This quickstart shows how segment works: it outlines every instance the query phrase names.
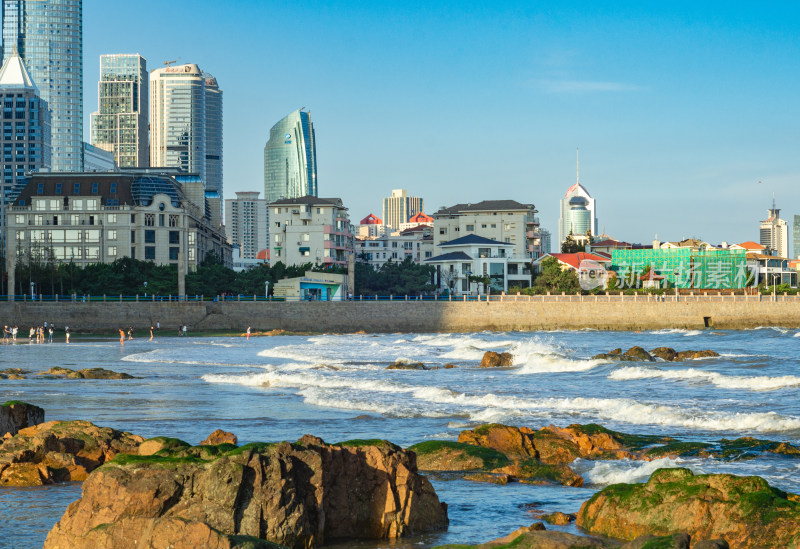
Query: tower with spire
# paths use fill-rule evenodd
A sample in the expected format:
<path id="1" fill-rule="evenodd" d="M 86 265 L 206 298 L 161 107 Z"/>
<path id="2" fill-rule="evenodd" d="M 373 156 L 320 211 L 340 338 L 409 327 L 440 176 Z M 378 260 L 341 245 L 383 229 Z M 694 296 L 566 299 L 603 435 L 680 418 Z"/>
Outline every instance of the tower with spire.
<path id="1" fill-rule="evenodd" d="M 598 236 L 596 202 L 580 182 L 579 150 L 576 148 L 576 182 L 569 188 L 560 202 L 559 233 L 559 248 L 571 233 L 576 240 L 586 239 L 588 233 L 592 236 Z"/>
<path id="2" fill-rule="evenodd" d="M 772 208 L 768 209 L 768 218 L 760 223 L 760 244 L 769 249 L 769 253 L 785 258 L 789 258 L 789 248 L 788 225 L 786 221 L 780 218 L 780 210 L 776 206 L 775 197 L 773 192 Z"/>
<path id="3" fill-rule="evenodd" d="M 51 141 L 50 112 L 47 102 L 40 97 L 40 92 L 15 47 L 5 60 L 0 69 L 0 103 L 3 109 L 2 128 L 0 135 L 0 163 L 3 167 L 0 171 L 0 220 L 5 227 L 5 207 L 15 199 L 17 193 L 24 185 L 26 173 L 49 170 L 51 163 Z"/>

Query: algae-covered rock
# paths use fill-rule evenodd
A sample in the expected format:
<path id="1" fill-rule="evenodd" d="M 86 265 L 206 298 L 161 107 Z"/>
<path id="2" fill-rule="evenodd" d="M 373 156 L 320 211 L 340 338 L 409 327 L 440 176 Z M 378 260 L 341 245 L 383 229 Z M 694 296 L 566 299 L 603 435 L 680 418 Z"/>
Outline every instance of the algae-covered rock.
<path id="1" fill-rule="evenodd" d="M 649 351 L 650 355 L 660 358 L 666 361 L 674 361 L 678 354 L 673 348 L 667 347 L 659 347 Z"/>
<path id="2" fill-rule="evenodd" d="M 655 359 L 645 350 L 641 347 L 637 346 L 634 346 L 625 351 L 622 356 L 638 361 L 654 361 Z"/>
<path id="3" fill-rule="evenodd" d="M 566 525 L 574 521 L 576 517 L 574 514 L 569 514 L 558 511 L 547 515 L 543 515 L 541 518 L 546 522 L 550 524 L 557 525 Z"/>
<path id="4" fill-rule="evenodd" d="M 565 532 L 555 531 L 547 531 L 542 523 L 536 523 L 528 527 L 523 527 L 506 536 L 486 543 L 472 546 L 468 545 L 445 545 L 436 547 L 433 549 L 508 549 L 569 549 L 617 548 L 618 544 L 612 541 L 592 536 L 582 536 Z"/>
<path id="5" fill-rule="evenodd" d="M 426 370 L 430 369 L 422 363 L 417 361 L 412 361 L 404 359 L 398 359 L 396 362 L 386 367 L 387 370 Z"/>
<path id="6" fill-rule="evenodd" d="M 493 449 L 513 458 L 520 458 L 537 457 L 536 449 L 533 443 L 533 430 L 523 427 L 521 428 L 499 424 L 487 424 L 468 430 L 463 431 L 459 434 L 458 442 Z"/>
<path id="7" fill-rule="evenodd" d="M 214 446 L 222 444 L 229 444 L 236 445 L 238 441 L 238 437 L 234 434 L 220 429 L 216 429 L 205 439 L 200 443 L 201 445 Z"/>
<path id="8" fill-rule="evenodd" d="M 514 479 L 510 474 L 497 473 L 477 472 L 464 475 L 464 480 L 489 483 L 501 485 L 505 485 L 514 480 Z"/>
<path id="9" fill-rule="evenodd" d="M 419 443 L 409 447 L 408 450 L 415 452 L 418 466 L 422 471 L 446 471 L 491 470 L 506 466 L 511 463 L 506 455 L 494 449 L 468 444 L 450 441 L 442 441 L 432 440 Z"/>
<path id="10" fill-rule="evenodd" d="M 639 537 L 632 541 L 622 545 L 619 549 L 690 549 L 690 545 L 691 539 L 689 535 L 685 533 L 680 533 L 667 536 L 656 536 L 648 535 Z"/>
<path id="11" fill-rule="evenodd" d="M 761 477 L 742 477 L 724 474 L 694 475 L 689 469 L 677 468 L 656 470 L 645 484 L 618 484 L 606 487 L 584 503 L 578 514 L 577 525 L 592 533 L 628 540 L 644 535 L 664 536 L 685 532 L 695 541 L 721 539 L 738 548 L 800 547 L 800 504 L 795 497 L 771 486 Z"/>
<path id="12" fill-rule="evenodd" d="M 482 359 L 480 366 L 481 368 L 500 367 L 507 367 L 513 365 L 513 355 L 508 352 L 499 353 L 491 351 L 486 351 Z"/>
<path id="13" fill-rule="evenodd" d="M 55 377 L 64 377 L 68 379 L 134 379 L 134 377 L 126 373 L 116 372 L 111 370 L 107 370 L 103 368 L 90 368 L 78 370 L 73 370 L 61 367 L 54 367 L 45 372 L 42 372 L 36 375 L 42 376 Z"/>
<path id="14" fill-rule="evenodd" d="M 84 483 L 82 498 L 71 505 L 46 538 L 45 549 L 86 549 L 98 547 L 135 547 L 131 540 L 145 539 L 158 529 L 157 547 L 185 548 L 210 546 L 193 538 L 194 546 L 185 541 L 187 529 L 200 528 L 224 537 L 250 536 L 296 549 L 309 549 L 323 545 L 326 539 L 349 539 L 358 538 L 389 539 L 444 528 L 448 524 L 446 506 L 440 502 L 428 480 L 417 472 L 415 455 L 389 443 L 378 445 L 330 445 L 308 434 L 296 443 L 263 444 L 255 443 L 232 449 L 207 446 L 161 450 L 157 456 L 121 455 L 92 473 Z M 164 521 L 176 526 L 175 531 L 158 526 Z M 224 547 L 215 540 L 211 547 Z M 205 453 L 215 447 L 218 453 Z"/>
<path id="15" fill-rule="evenodd" d="M 678 352 L 677 356 L 675 359 L 676 361 L 691 360 L 699 359 L 704 358 L 711 358 L 720 356 L 718 353 L 712 350 L 690 350 Z"/>

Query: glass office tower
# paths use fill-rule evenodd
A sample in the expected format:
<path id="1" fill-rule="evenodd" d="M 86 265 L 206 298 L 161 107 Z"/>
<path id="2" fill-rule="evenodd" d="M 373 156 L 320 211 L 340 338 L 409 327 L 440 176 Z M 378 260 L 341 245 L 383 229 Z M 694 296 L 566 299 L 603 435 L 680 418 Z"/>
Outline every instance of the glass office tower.
<path id="1" fill-rule="evenodd" d="M 148 87 L 149 79 L 146 67 L 146 60 L 138 54 L 114 54 L 100 56 L 100 80 L 98 84 L 98 111 L 91 114 L 91 142 L 94 146 L 113 153 L 118 167 L 147 167 L 149 163 L 148 128 Z"/>
<path id="2" fill-rule="evenodd" d="M 297 198 L 308 195 L 317 196 L 317 174 L 315 132 L 308 112 L 299 110 L 291 113 L 272 127 L 270 131 L 270 136 L 264 150 L 265 180 L 265 195 L 268 203 L 281 199 Z"/>
<path id="3" fill-rule="evenodd" d="M 217 192 L 219 197 L 223 197 L 223 117 L 222 92 L 219 87 L 216 78 L 209 74 L 204 74 L 205 78 L 206 102 L 206 192 Z"/>
<path id="4" fill-rule="evenodd" d="M 794 215 L 793 226 L 793 255 L 791 259 L 800 259 L 800 215 Z"/>
<path id="5" fill-rule="evenodd" d="M 3 58 L 8 58 L 16 49 L 23 60 L 33 80 L 38 86 L 42 99 L 47 102 L 52 114 L 51 119 L 52 171 L 83 171 L 83 99 L 82 0 L 2 0 L 2 36 Z"/>

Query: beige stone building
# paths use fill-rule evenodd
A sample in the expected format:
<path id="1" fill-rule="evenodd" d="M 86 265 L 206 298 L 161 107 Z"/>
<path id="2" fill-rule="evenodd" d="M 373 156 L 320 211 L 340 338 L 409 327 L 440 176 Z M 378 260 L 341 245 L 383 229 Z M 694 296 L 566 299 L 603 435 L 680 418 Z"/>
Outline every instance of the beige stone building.
<path id="1" fill-rule="evenodd" d="M 121 173 L 35 173 L 10 207 L 8 219 L 8 244 L 13 245 L 18 261 L 32 260 L 52 260 L 83 265 L 94 263 L 109 263 L 124 257 L 155 262 L 160 265 L 176 265 L 182 260 L 185 272 L 193 270 L 212 252 L 227 265 L 231 266 L 231 248 L 221 230 L 211 222 L 204 196 L 203 182 L 198 176 L 190 174 L 170 174 L 131 170 Z"/>

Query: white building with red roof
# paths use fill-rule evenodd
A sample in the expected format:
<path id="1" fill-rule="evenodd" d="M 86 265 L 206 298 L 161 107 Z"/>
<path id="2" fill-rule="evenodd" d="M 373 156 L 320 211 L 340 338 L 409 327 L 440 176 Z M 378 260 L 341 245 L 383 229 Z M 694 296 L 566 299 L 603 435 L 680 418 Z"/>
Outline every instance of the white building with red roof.
<path id="1" fill-rule="evenodd" d="M 386 225 L 384 224 L 382 219 L 371 213 L 359 222 L 358 236 L 363 238 L 370 237 L 378 237 L 386 234 Z"/>
<path id="2" fill-rule="evenodd" d="M 596 201 L 579 182 L 579 169 L 578 167 L 576 182 L 569 188 L 560 202 L 559 233 L 559 249 L 570 233 L 579 240 L 588 232 L 593 236 L 598 235 Z"/>

